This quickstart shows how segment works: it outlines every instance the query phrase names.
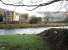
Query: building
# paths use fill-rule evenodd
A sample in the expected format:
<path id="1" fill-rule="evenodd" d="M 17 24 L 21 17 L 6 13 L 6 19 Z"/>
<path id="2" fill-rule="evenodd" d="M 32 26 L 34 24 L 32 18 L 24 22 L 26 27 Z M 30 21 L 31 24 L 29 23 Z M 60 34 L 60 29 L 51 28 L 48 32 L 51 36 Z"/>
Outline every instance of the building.
<path id="1" fill-rule="evenodd" d="M 6 23 L 18 23 L 16 22 L 21 23 L 27 23 L 28 21 L 28 14 L 27 13 L 25 14 L 18 13 L 14 11 L 4 10 L 6 9 L 0 9 L 0 14 L 1 18 L 0 16 L 0 21 Z"/>
<path id="2" fill-rule="evenodd" d="M 29 14 L 20 14 L 19 18 L 19 22 L 22 23 L 28 23 L 29 22 L 28 15 Z"/>
<path id="3" fill-rule="evenodd" d="M 3 22 L 4 14 L 4 13 L 3 9 L 0 9 L 0 22 Z"/>
<path id="4" fill-rule="evenodd" d="M 2 21 L 0 22 L 7 22 L 7 23 L 12 21 L 13 17 L 12 19 L 13 13 L 13 12 L 8 10 L 2 9 L 0 9 L 0 18 Z"/>

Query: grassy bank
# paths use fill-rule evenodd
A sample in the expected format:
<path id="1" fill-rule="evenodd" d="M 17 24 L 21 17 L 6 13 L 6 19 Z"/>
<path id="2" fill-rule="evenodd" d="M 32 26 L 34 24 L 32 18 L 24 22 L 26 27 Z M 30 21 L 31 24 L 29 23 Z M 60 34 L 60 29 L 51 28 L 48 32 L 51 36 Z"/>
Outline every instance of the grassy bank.
<path id="1" fill-rule="evenodd" d="M 64 26 L 64 23 L 48 23 L 46 24 L 0 24 L 0 28 L 2 29 L 7 28 L 27 28 L 40 27 L 53 27 L 60 26 Z"/>
<path id="2" fill-rule="evenodd" d="M 42 38 L 40 36 L 34 35 L 1 35 L 0 38 L 0 50 L 50 50 L 50 49 L 47 44 L 47 42 L 44 42 Z"/>

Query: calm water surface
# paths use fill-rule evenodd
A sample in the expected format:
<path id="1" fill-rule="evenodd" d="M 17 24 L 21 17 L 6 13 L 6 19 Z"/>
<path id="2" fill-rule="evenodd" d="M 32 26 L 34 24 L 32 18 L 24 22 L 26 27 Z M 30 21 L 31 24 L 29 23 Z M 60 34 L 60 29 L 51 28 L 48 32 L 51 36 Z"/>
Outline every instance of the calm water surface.
<path id="1" fill-rule="evenodd" d="M 52 28 L 65 28 L 63 27 L 49 27 L 45 28 L 28 28 L 16 29 L 0 29 L 0 35 L 8 35 L 21 34 L 37 34 L 45 30 Z M 68 28 L 68 27 L 64 27 L 67 28 Z"/>
<path id="2" fill-rule="evenodd" d="M 0 29 L 0 35 L 7 35 L 20 34 L 37 34 L 43 31 L 49 29 L 47 28 L 23 28 L 21 29 Z"/>

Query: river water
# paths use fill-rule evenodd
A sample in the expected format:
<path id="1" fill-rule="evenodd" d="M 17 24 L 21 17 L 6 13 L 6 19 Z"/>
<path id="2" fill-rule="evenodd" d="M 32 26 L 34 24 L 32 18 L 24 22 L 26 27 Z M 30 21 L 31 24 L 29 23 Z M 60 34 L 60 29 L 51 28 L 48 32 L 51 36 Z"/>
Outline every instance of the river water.
<path id="1" fill-rule="evenodd" d="M 50 27 L 44 28 L 45 27 L 41 28 L 27 28 L 15 29 L 0 29 L 0 35 L 9 35 L 22 34 L 37 34 L 45 30 L 52 28 L 64 28 L 62 27 Z M 66 26 L 66 28 L 67 28 L 67 27 Z"/>
<path id="2" fill-rule="evenodd" d="M 47 28 L 23 28 L 21 29 L 0 29 L 0 35 L 8 35 L 21 34 L 37 34 L 43 31 L 49 29 Z"/>

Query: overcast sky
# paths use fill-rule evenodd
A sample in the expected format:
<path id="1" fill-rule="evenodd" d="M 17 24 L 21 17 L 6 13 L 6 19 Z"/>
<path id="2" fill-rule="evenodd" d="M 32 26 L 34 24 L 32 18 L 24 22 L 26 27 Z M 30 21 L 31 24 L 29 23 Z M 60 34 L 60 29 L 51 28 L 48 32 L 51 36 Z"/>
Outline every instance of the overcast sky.
<path id="1" fill-rule="evenodd" d="M 38 12 L 39 11 L 39 12 L 47 12 L 47 11 L 54 12 L 54 11 L 67 11 L 66 8 L 67 5 L 66 5 L 66 1 L 59 1 L 59 2 L 55 2 L 56 3 L 50 4 L 51 5 L 43 6 L 43 7 L 40 7 L 36 9 L 34 11 L 26 11 L 32 9 L 33 7 L 22 7 L 20 6 L 20 7 L 15 7 L 15 6 L 5 5 L 0 2 L 0 8 L 7 9 L 7 10 L 11 10 L 12 12 L 14 9 L 16 12 L 19 12 L 19 13 L 29 13 L 29 14 L 35 14 L 35 12 Z M 27 5 L 31 5 L 31 4 L 40 4 L 40 3 L 47 3 L 47 2 L 50 2 L 50 0 L 23 0 L 23 3 Z M 17 3 L 18 2 L 18 0 L 3 0 L 5 3 Z M 36 3 L 36 2 L 38 2 Z M 51 0 L 52 1 L 52 0 Z M 68 2 L 67 3 L 68 3 Z"/>

